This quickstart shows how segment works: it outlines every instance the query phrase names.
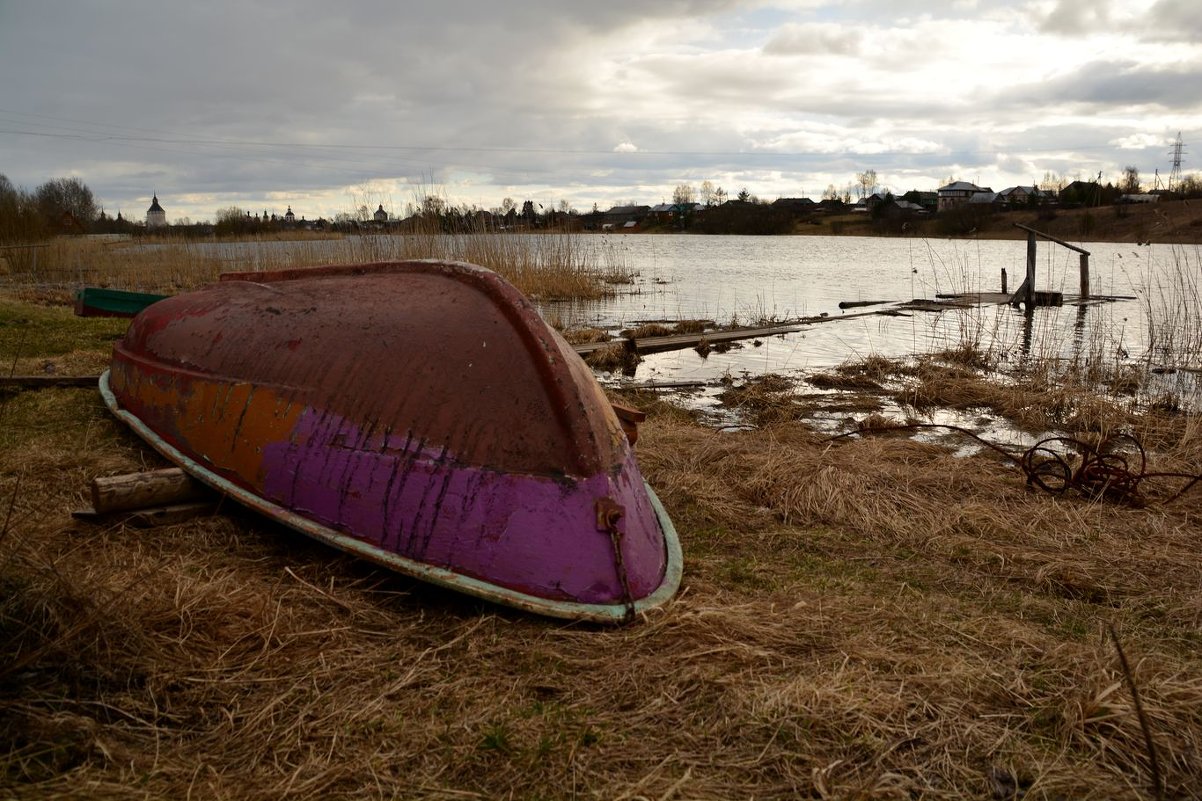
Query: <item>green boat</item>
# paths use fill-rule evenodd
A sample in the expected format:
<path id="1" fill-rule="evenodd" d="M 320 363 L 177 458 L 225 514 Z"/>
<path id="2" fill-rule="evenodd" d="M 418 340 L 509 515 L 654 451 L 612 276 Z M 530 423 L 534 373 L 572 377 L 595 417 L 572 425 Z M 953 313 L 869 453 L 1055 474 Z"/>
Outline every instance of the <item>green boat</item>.
<path id="1" fill-rule="evenodd" d="M 78 290 L 75 297 L 75 315 L 83 317 L 119 317 L 132 318 L 145 308 L 167 297 L 163 295 L 92 287 L 86 287 Z"/>

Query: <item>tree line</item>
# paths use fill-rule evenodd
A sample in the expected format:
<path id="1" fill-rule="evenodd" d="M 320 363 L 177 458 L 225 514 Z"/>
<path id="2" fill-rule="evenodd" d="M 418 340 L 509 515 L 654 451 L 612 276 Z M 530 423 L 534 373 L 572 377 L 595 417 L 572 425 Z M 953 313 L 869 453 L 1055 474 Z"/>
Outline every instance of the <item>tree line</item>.
<path id="1" fill-rule="evenodd" d="M 32 191 L 13 185 L 6 175 L 0 174 L 0 242 L 8 243 L 41 240 L 60 233 L 92 233 L 94 224 L 99 218 L 95 199 L 90 189 L 77 178 L 60 178 L 47 181 Z"/>

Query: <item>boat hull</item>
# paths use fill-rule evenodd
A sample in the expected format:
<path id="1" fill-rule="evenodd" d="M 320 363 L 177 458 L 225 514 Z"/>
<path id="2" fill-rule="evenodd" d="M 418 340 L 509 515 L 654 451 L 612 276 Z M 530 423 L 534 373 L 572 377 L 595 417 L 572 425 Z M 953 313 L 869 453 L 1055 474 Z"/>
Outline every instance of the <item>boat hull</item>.
<path id="1" fill-rule="evenodd" d="M 77 291 L 75 298 L 75 315 L 83 317 L 112 317 L 131 318 L 150 305 L 168 296 L 162 295 L 92 287 L 86 287 Z"/>
<path id="2" fill-rule="evenodd" d="M 421 579 L 528 610 L 561 617 L 615 622 L 662 603 L 674 593 L 680 581 L 680 549 L 669 518 L 642 477 L 619 423 L 589 371 L 516 290 L 482 267 L 440 262 L 406 262 L 243 276 L 154 305 L 137 318 L 117 348 L 101 389 L 109 408 L 165 456 L 214 488 L 306 534 Z M 619 510 L 605 522 L 602 508 Z"/>

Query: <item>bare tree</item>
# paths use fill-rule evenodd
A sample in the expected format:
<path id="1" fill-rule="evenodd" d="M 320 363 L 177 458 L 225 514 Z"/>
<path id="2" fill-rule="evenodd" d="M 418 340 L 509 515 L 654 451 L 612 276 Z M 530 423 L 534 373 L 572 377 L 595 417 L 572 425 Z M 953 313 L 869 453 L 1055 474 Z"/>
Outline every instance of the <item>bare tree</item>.
<path id="1" fill-rule="evenodd" d="M 707 207 L 713 205 L 715 193 L 714 185 L 708 180 L 704 180 L 700 186 L 700 202 Z"/>
<path id="2" fill-rule="evenodd" d="M 1124 166 L 1122 178 L 1119 185 L 1120 190 L 1125 194 L 1138 194 L 1141 189 L 1140 178 L 1138 168 L 1133 165 Z"/>
<path id="3" fill-rule="evenodd" d="M 859 198 L 865 198 L 874 193 L 877 186 L 877 175 L 874 169 L 869 169 L 856 175 L 856 180 L 857 194 Z"/>
<path id="4" fill-rule="evenodd" d="M 36 203 L 33 196 L 22 188 L 14 186 L 5 175 L 0 174 L 0 243 L 39 239 L 45 235 L 47 230 L 44 222 L 37 211 Z"/>
<path id="5" fill-rule="evenodd" d="M 673 203 L 677 205 L 684 205 L 693 203 L 695 195 L 694 189 L 690 184 L 682 184 L 677 185 L 673 193 Z"/>
<path id="6" fill-rule="evenodd" d="M 421 199 L 420 213 L 424 216 L 440 216 L 446 212 L 448 205 L 445 199 L 436 195 L 429 194 Z"/>
<path id="7" fill-rule="evenodd" d="M 57 225 L 64 215 L 69 214 L 79 223 L 86 226 L 96 218 L 96 207 L 91 190 L 79 179 L 73 177 L 54 179 L 39 186 L 35 193 L 36 202 L 40 213 L 52 226 Z"/>
<path id="8" fill-rule="evenodd" d="M 1051 171 L 1045 171 L 1044 179 L 1038 184 L 1039 188 L 1047 192 L 1058 193 L 1063 190 L 1067 183 L 1063 175 L 1059 175 Z"/>

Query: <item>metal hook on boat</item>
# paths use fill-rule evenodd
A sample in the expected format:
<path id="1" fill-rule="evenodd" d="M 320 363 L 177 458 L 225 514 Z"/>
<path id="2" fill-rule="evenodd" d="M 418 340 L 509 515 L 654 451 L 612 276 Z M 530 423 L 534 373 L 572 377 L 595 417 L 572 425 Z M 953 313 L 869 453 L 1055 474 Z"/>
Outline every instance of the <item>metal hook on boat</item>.
<path id="1" fill-rule="evenodd" d="M 609 534 L 613 548 L 615 564 L 622 591 L 625 608 L 623 622 L 633 621 L 636 613 L 634 600 L 630 587 L 622 551 L 622 534 L 618 525 L 625 513 L 624 507 L 612 498 L 607 496 L 597 499 L 595 506 L 597 528 Z"/>

